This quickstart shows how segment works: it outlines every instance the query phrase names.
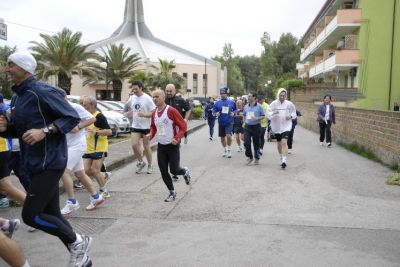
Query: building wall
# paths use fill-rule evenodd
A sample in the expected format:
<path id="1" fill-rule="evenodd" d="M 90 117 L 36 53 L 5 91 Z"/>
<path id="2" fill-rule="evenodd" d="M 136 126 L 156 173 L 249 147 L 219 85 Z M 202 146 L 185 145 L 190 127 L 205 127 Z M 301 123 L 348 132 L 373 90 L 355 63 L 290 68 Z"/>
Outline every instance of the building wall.
<path id="1" fill-rule="evenodd" d="M 333 102 L 336 107 L 336 124 L 332 128 L 332 137 L 334 142 L 352 143 L 355 142 L 369 149 L 383 161 L 388 164 L 400 163 L 400 112 L 383 111 L 344 107 L 339 107 Z M 319 104 L 297 101 L 294 99 L 294 103 L 297 109 L 300 110 L 303 116 L 298 119 L 298 123 L 302 126 L 319 134 L 319 127 L 316 120 L 317 116 L 317 111 Z M 318 137 L 315 139 L 315 146 L 319 141 Z"/>
<path id="2" fill-rule="evenodd" d="M 199 65 L 177 64 L 176 68 L 173 71 L 181 75 L 184 73 L 188 73 L 188 88 L 192 89 L 192 93 L 188 94 L 185 94 L 185 89 L 181 90 L 184 97 L 203 97 L 205 96 L 203 88 L 203 75 L 205 72 L 205 65 Z M 218 72 L 223 72 L 217 66 L 211 65 L 207 65 L 208 84 L 207 89 L 207 96 L 214 96 L 218 95 L 218 89 L 224 85 L 224 74 Z M 82 79 L 78 76 L 73 76 L 71 92 L 71 95 L 88 95 L 96 97 L 96 89 L 105 89 L 105 84 L 91 85 L 82 86 Z M 130 92 L 129 84 L 126 80 L 123 84 L 121 95 L 121 100 L 126 101 Z M 198 93 L 193 95 L 193 76 L 194 72 L 198 74 Z M 159 63 L 150 62 L 149 65 L 154 65 L 158 67 Z M 111 82 L 108 86 L 109 90 L 113 89 Z"/>
<path id="3" fill-rule="evenodd" d="M 358 101 L 358 107 L 382 110 L 388 110 L 390 79 L 393 19 L 393 5 L 395 0 L 375 1 L 377 0 L 360 0 L 360 7 L 362 10 L 362 21 L 359 40 L 360 54 L 360 71 L 359 90 L 367 97 Z M 396 34 L 396 40 L 397 54 L 399 49 L 399 30 Z M 398 98 L 400 93 L 394 93 L 392 88 L 392 99 Z M 397 13 L 399 15 L 400 3 L 397 4 Z M 395 83 L 399 86 L 399 81 L 397 77 Z M 393 110 L 393 101 L 391 101 L 391 110 Z M 399 19 L 397 24 L 400 23 Z"/>
<path id="4" fill-rule="evenodd" d="M 392 78 L 391 106 L 391 110 L 393 110 L 393 105 L 397 102 L 400 106 L 400 50 L 400 0 L 397 0 L 396 4 L 395 25 L 395 31 L 393 57 L 393 67 L 392 74 L 393 80 Z"/>

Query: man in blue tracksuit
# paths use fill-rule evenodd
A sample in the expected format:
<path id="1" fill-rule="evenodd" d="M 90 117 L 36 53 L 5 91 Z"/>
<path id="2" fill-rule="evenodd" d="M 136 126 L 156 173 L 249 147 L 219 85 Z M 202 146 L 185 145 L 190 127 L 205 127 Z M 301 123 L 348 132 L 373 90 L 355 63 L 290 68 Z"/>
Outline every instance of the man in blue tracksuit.
<path id="1" fill-rule="evenodd" d="M 36 61 L 31 54 L 24 52 L 17 52 L 10 55 L 5 69 L 14 83 L 13 90 L 16 95 L 15 104 L 8 121 L 4 116 L 0 118 L 0 136 L 10 138 L 18 137 L 21 148 L 22 162 L 26 167 L 32 179 L 25 201 L 22 212 L 22 218 L 26 224 L 58 237 L 71 253 L 70 266 L 87 266 L 91 262 L 86 254 L 90 247 L 91 237 L 75 233 L 69 223 L 60 213 L 59 198 L 59 181 L 66 167 L 67 161 L 67 147 L 65 134 L 78 127 L 80 122 L 78 114 L 67 102 L 59 90 L 36 80 L 33 76 L 36 66 Z"/>
<path id="2" fill-rule="evenodd" d="M 245 125 L 244 130 L 244 138 L 245 154 L 247 158 L 246 161 L 249 166 L 253 161 L 253 154 L 251 148 L 251 141 L 253 141 L 254 155 L 254 165 L 258 165 L 260 156 L 259 152 L 260 146 L 261 121 L 265 115 L 263 107 L 257 102 L 256 98 L 256 94 L 251 91 L 248 95 L 248 104 L 244 108 Z"/>
<path id="3" fill-rule="evenodd" d="M 214 98 L 212 97 L 210 97 L 209 102 L 206 106 L 205 109 L 205 116 L 208 122 L 209 130 L 209 134 L 210 134 L 209 138 L 212 142 L 213 138 L 213 137 L 215 122 L 215 117 L 213 109 L 214 107 Z"/>
<path id="4" fill-rule="evenodd" d="M 223 86 L 220 90 L 221 99 L 215 103 L 213 108 L 215 116 L 218 120 L 219 128 L 219 137 L 221 138 L 221 142 L 224 149 L 223 157 L 231 158 L 231 149 L 230 149 L 232 141 L 232 135 L 234 119 L 234 113 L 236 110 L 236 106 L 235 102 L 231 100 L 227 97 L 229 93 L 229 88 Z"/>

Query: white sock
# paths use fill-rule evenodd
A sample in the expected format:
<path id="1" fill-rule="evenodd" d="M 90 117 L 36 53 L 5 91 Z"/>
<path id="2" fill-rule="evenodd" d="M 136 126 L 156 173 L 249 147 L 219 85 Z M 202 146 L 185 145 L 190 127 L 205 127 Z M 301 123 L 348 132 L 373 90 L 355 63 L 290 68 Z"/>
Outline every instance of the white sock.
<path id="1" fill-rule="evenodd" d="M 227 152 L 227 147 L 224 147 L 224 151 Z"/>
<path id="2" fill-rule="evenodd" d="M 83 241 L 81 235 L 77 233 L 76 234 L 76 241 L 73 243 L 75 244 L 79 243 Z"/>
<path id="3" fill-rule="evenodd" d="M 23 266 L 21 267 L 30 267 L 30 266 L 27 260 L 26 260 Z"/>
<path id="4" fill-rule="evenodd" d="M 228 151 L 230 151 L 230 146 L 228 146 Z"/>
<path id="5" fill-rule="evenodd" d="M 287 163 L 286 162 L 287 157 L 285 156 L 282 157 L 282 162 L 283 162 Z"/>

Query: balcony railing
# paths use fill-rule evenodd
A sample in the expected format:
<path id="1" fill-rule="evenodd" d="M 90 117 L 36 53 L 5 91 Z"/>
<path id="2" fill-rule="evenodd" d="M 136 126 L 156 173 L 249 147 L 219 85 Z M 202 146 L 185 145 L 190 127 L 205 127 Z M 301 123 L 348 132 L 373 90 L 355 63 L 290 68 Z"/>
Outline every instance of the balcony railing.
<path id="1" fill-rule="evenodd" d="M 359 27 L 361 20 L 361 9 L 344 9 L 342 10 L 338 10 L 336 15 L 321 32 L 308 46 L 304 48 L 300 56 L 300 61 L 302 62 L 309 56 L 314 53 L 316 49 L 322 45 L 328 38 L 328 37 L 336 32 L 339 32 L 339 27 L 348 27 L 350 32 L 343 32 L 343 36 L 354 31 L 353 27 Z"/>
<path id="2" fill-rule="evenodd" d="M 329 53 L 323 53 L 330 55 L 326 58 L 314 66 L 311 67 L 309 71 L 309 77 L 311 78 L 323 73 L 329 72 L 335 69 L 342 69 L 351 67 L 355 67 L 359 65 L 359 50 L 337 50 L 332 54 L 330 49 Z"/>

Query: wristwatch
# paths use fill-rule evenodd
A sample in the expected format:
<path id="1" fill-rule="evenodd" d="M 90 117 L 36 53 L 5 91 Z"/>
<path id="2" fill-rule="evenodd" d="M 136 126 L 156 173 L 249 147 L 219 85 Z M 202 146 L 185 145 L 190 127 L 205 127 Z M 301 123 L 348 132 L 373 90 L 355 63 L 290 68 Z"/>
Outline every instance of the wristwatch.
<path id="1" fill-rule="evenodd" d="M 52 134 L 54 131 L 54 126 L 52 125 L 48 125 L 50 126 L 45 127 L 42 129 L 43 131 L 46 135 L 48 134 Z"/>

